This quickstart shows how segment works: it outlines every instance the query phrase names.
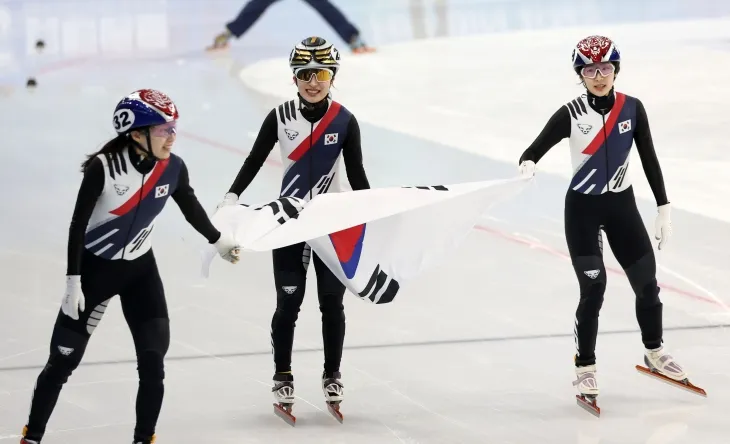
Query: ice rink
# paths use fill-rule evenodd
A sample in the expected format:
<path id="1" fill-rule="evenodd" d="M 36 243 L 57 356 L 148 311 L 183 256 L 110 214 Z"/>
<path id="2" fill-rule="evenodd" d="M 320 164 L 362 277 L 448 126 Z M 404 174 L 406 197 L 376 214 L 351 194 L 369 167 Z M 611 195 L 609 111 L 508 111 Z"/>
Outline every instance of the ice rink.
<path id="1" fill-rule="evenodd" d="M 291 46 L 309 34 L 322 34 L 342 47 L 344 65 L 333 96 L 354 112 L 361 124 L 365 167 L 372 186 L 443 184 L 514 177 L 518 158 L 559 106 L 582 92 L 569 66 L 572 45 L 587 34 L 614 35 L 624 58 L 616 89 L 640 98 L 646 106 L 673 210 L 674 235 L 667 249 L 657 253 L 664 308 L 665 345 L 709 396 L 703 398 L 637 374 L 643 351 L 634 311 L 634 294 L 608 248 L 609 282 L 601 315 L 597 350 L 601 418 L 590 416 L 575 403 L 573 321 L 579 291 L 563 235 L 563 202 L 570 175 L 568 144 L 560 143 L 540 162 L 537 180 L 525 191 L 484 218 L 452 257 L 401 291 L 392 304 L 374 306 L 346 294 L 347 333 L 342 369 L 345 391 L 343 425 L 327 414 L 319 382 L 323 362 L 320 316 L 312 277 L 297 325 L 293 368 L 297 391 L 297 425 L 294 429 L 272 414 L 270 323 L 275 305 L 270 253 L 247 254 L 236 267 L 217 261 L 210 280 L 199 278 L 202 238 L 189 227 L 172 201 L 161 216 L 153 243 L 171 311 L 172 344 L 166 362 L 166 396 L 158 427 L 158 444 L 249 443 L 727 444 L 730 440 L 730 295 L 730 225 L 726 107 L 730 93 L 724 69 L 730 66 L 730 5 L 712 1 L 615 1 L 610 4 L 588 1 L 390 1 L 350 0 L 339 2 L 379 52 L 353 57 L 314 12 L 293 0 L 273 6 L 245 39 L 226 52 L 210 55 L 201 50 L 243 2 L 182 0 L 149 2 L 149 10 L 166 17 L 155 29 L 168 40 L 166 47 L 138 48 L 141 37 L 119 54 L 77 49 L 83 42 L 64 19 L 101 24 L 105 15 L 81 1 L 44 10 L 44 2 L 0 1 L 0 35 L 10 57 L 0 55 L 0 203 L 0 443 L 17 443 L 27 415 L 33 385 L 46 360 L 50 335 L 64 290 L 68 226 L 80 180 L 79 163 L 112 135 L 111 113 L 119 98 L 139 88 L 158 88 L 176 101 L 182 115 L 175 150 L 186 162 L 198 197 L 211 211 L 229 189 L 269 108 L 296 94 L 285 61 Z M 87 350 L 83 363 L 65 386 L 42 444 L 131 442 L 137 379 L 134 348 L 117 299 L 113 299 Z M 241 200 L 255 202 L 277 197 L 282 170 L 277 147 Z M 653 235 L 655 204 L 637 157 L 631 169 L 644 222 Z M 30 50 L 42 29 L 51 55 L 35 58 Z M 37 74 L 39 88 L 27 92 L 24 79 Z"/>

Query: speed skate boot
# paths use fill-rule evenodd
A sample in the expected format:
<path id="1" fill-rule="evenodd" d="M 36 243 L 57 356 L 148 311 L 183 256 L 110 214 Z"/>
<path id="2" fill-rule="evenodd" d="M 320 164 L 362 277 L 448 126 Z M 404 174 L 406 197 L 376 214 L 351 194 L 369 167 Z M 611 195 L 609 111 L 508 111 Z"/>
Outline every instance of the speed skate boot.
<path id="1" fill-rule="evenodd" d="M 666 352 L 663 346 L 656 349 L 645 349 L 644 358 L 644 362 L 649 369 L 676 381 L 687 380 L 687 374 L 679 364 L 675 361 L 673 357 Z"/>
<path id="2" fill-rule="evenodd" d="M 227 28 L 215 37 L 212 45 L 206 48 L 207 51 L 226 50 L 229 46 L 229 41 L 231 40 L 232 36 L 231 32 Z"/>
<path id="3" fill-rule="evenodd" d="M 648 376 L 652 376 L 662 381 L 687 390 L 705 397 L 707 393 L 702 389 L 693 385 L 689 382 L 687 374 L 681 366 L 676 362 L 674 358 L 665 351 L 663 346 L 655 349 L 645 349 L 644 358 L 645 367 L 637 365 L 636 369 L 640 372 Z"/>
<path id="4" fill-rule="evenodd" d="M 339 372 L 323 372 L 322 377 L 322 388 L 329 411 L 339 422 L 343 422 L 343 417 L 340 411 L 340 404 L 344 398 L 344 387 L 341 381 L 341 373 Z"/>
<path id="5" fill-rule="evenodd" d="M 600 416 L 600 409 L 597 405 L 596 399 L 599 393 L 596 375 L 596 364 L 584 366 L 579 366 L 575 368 L 577 378 L 572 384 L 577 387 L 579 393 L 576 397 L 578 405 L 584 408 L 590 413 L 594 414 L 596 416 Z"/>
<path id="6" fill-rule="evenodd" d="M 154 434 L 151 438 L 144 440 L 134 439 L 133 444 L 154 444 L 156 441 L 156 437 Z"/>
<path id="7" fill-rule="evenodd" d="M 26 438 L 28 431 L 28 429 L 26 425 L 23 429 L 22 436 L 20 442 L 20 444 L 40 444 L 40 440 L 30 439 L 31 438 Z"/>
<path id="8" fill-rule="evenodd" d="M 295 400 L 294 393 L 293 375 L 289 372 L 282 373 L 276 372 L 273 378 L 274 385 L 272 389 L 275 399 L 274 407 L 275 413 L 291 425 L 295 425 L 296 419 L 292 414 L 292 408 Z"/>
<path id="9" fill-rule="evenodd" d="M 375 52 L 375 48 L 369 46 L 361 39 L 359 35 L 354 35 L 349 44 L 351 51 L 355 54 L 359 54 L 370 53 Z"/>

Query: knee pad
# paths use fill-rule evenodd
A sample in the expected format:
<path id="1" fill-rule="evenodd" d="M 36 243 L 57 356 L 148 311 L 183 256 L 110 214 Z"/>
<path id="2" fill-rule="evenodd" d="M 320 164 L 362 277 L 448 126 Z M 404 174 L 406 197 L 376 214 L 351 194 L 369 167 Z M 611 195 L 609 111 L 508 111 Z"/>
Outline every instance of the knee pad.
<path id="1" fill-rule="evenodd" d="M 281 272 L 275 271 L 275 280 L 277 295 L 277 304 L 276 311 L 285 316 L 296 316 L 303 301 L 306 284 L 306 279 L 300 273 L 290 272 Z"/>
<path id="2" fill-rule="evenodd" d="M 165 379 L 164 364 L 164 356 L 157 352 L 149 350 L 139 352 L 137 357 L 138 365 L 138 373 L 140 381 L 161 381 Z"/>
<path id="3" fill-rule="evenodd" d="M 302 273 L 285 271 L 274 270 L 275 283 L 277 287 L 277 293 L 285 296 L 288 295 L 293 295 L 299 292 L 303 292 L 306 285 L 306 275 L 302 275 Z"/>
<path id="4" fill-rule="evenodd" d="M 584 319 L 597 318 L 603 302 L 606 285 L 606 276 L 605 267 L 602 260 L 599 256 L 583 256 L 577 257 L 573 260 L 573 265 L 578 278 L 580 289 L 580 300 L 576 316 L 579 322 Z"/>
<path id="5" fill-rule="evenodd" d="M 637 306 L 654 306 L 660 303 L 659 296 L 659 289 L 656 278 L 656 264 L 653 252 L 650 252 L 625 270 L 627 276 L 631 286 L 637 298 Z"/>
<path id="6" fill-rule="evenodd" d="M 324 294 L 320 296 L 320 302 L 319 307 L 324 319 L 325 318 L 330 319 L 344 319 L 345 316 L 344 311 L 343 299 L 336 294 Z"/>
<path id="7" fill-rule="evenodd" d="M 51 341 L 50 354 L 48 361 L 43 371 L 46 377 L 57 383 L 63 384 L 78 366 L 83 358 L 89 337 L 63 327 L 58 327 L 54 329 Z"/>
<path id="8" fill-rule="evenodd" d="M 346 318 L 345 316 L 344 307 L 340 304 L 339 308 L 332 306 L 324 306 L 320 305 L 320 310 L 322 314 L 322 318 L 323 322 L 344 322 Z"/>
<path id="9" fill-rule="evenodd" d="M 581 291 L 581 296 L 585 293 L 595 293 L 596 289 L 592 289 L 592 287 L 602 287 L 601 294 L 601 298 L 606 285 L 606 270 L 602 258 L 598 256 L 580 256 L 573 259 L 573 264 L 579 283 Z"/>
<path id="10" fill-rule="evenodd" d="M 588 295 L 581 294 L 581 296 L 576 313 L 576 319 L 579 323 L 590 319 L 594 319 L 598 318 L 602 305 L 604 299 L 603 294 L 605 289 L 605 285 L 600 285 L 600 289 L 598 288 L 599 284 L 594 287 L 596 292 Z"/>
<path id="11" fill-rule="evenodd" d="M 150 320 L 140 326 L 133 333 L 137 350 L 138 372 L 141 381 L 150 380 L 156 381 L 164 379 L 164 358 L 169 348 L 170 340 L 170 336 L 169 319 L 163 318 Z"/>

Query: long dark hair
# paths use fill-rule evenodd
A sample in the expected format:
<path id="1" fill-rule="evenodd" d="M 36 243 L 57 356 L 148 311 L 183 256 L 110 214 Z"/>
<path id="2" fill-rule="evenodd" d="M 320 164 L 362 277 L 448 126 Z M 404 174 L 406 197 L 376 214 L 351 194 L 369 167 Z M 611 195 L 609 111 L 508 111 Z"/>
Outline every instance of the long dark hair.
<path id="1" fill-rule="evenodd" d="M 85 160 L 81 165 L 81 172 L 85 173 L 88 167 L 95 157 L 101 154 L 108 154 L 122 151 L 129 143 L 129 138 L 125 134 L 121 134 L 107 142 L 102 148 L 92 154 L 87 155 Z"/>

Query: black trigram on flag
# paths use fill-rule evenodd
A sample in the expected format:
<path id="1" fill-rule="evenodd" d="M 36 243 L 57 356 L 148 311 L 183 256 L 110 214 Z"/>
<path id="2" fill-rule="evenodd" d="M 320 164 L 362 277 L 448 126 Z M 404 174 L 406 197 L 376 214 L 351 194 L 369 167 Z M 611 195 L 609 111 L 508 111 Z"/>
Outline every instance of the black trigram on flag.
<path id="1" fill-rule="evenodd" d="M 381 270 L 379 264 L 374 270 L 365 288 L 357 295 L 364 299 L 366 298 L 377 304 L 382 304 L 391 302 L 394 298 L 399 290 L 399 283 L 395 280 L 390 278 L 386 273 Z M 375 299 L 385 285 L 388 282 L 387 286 L 378 300 Z"/>
<path id="2" fill-rule="evenodd" d="M 402 188 L 413 188 L 425 190 L 447 191 L 449 191 L 448 188 L 442 185 L 437 185 L 433 186 L 406 186 Z"/>
<path id="3" fill-rule="evenodd" d="M 262 207 L 257 208 L 254 210 L 260 210 L 267 207 L 272 208 L 275 217 L 278 217 L 277 221 L 282 224 L 291 219 L 296 219 L 303 208 L 303 202 L 301 199 L 290 197 L 281 197 Z"/>

